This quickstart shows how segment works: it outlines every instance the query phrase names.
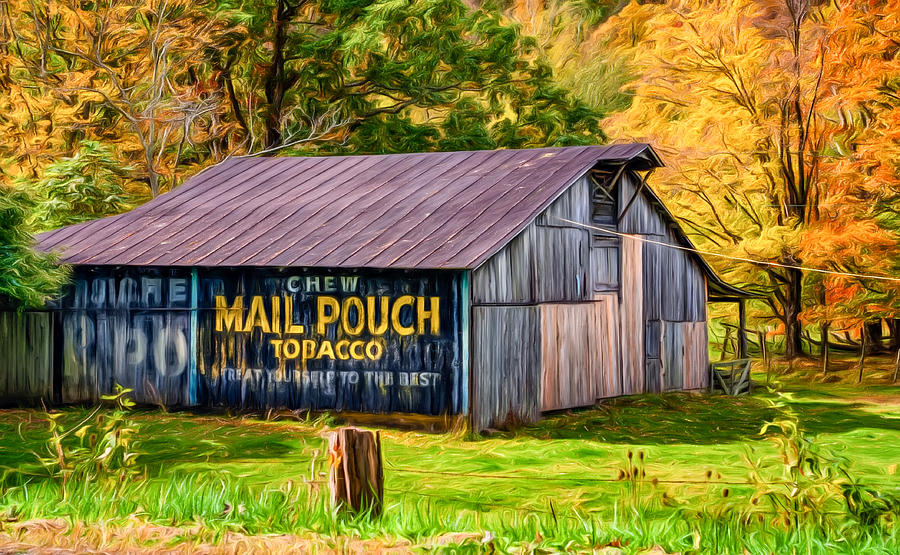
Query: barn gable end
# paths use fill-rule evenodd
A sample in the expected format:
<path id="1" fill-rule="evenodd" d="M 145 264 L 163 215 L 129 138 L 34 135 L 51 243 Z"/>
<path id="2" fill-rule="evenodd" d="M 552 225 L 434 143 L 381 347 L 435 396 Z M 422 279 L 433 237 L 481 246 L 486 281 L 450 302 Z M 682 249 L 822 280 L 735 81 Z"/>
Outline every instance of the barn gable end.
<path id="1" fill-rule="evenodd" d="M 473 342 L 474 423 L 479 428 L 535 419 L 540 412 L 590 405 L 602 398 L 638 393 L 701 388 L 707 385 L 706 268 L 694 254 L 653 242 L 689 247 L 676 225 L 657 198 L 641 186 L 641 175 L 626 166 L 600 163 L 579 178 L 505 247 L 472 272 L 473 327 L 477 336 L 501 336 L 506 341 Z"/>

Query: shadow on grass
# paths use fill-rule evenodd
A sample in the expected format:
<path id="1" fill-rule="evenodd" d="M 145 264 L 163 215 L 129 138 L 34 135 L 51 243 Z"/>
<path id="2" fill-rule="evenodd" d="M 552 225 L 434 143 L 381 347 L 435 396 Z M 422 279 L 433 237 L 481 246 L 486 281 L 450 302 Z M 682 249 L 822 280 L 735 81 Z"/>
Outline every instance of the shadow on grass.
<path id="1" fill-rule="evenodd" d="M 130 417 L 139 427 L 138 461 L 147 467 L 149 475 L 154 476 L 162 473 L 174 465 L 193 464 L 222 464 L 239 461 L 271 461 L 297 452 L 299 445 L 285 429 L 267 430 L 235 419 L 187 418 L 179 414 L 169 414 L 154 410 L 135 410 Z M 0 418 L 0 469 L 7 468 L 33 467 L 37 464 L 38 456 L 47 456 L 50 436 L 47 420 L 37 411 L 9 411 Z M 64 408 L 62 422 L 65 427 L 77 425 L 90 413 L 90 409 L 75 407 Z M 78 440 L 73 435 L 63 441 L 74 446 Z"/>
<path id="2" fill-rule="evenodd" d="M 773 407 L 762 396 L 742 397 L 728 397 L 721 395 L 670 393 L 658 395 L 648 395 L 607 400 L 593 408 L 549 414 L 539 423 L 521 428 L 513 432 L 502 433 L 506 437 L 529 437 L 541 439 L 573 439 L 625 444 L 713 444 L 761 440 L 760 430 L 764 424 L 784 415 L 783 409 Z M 863 428 L 900 430 L 900 420 L 889 415 L 866 411 L 866 403 L 830 402 L 826 400 L 788 402 L 788 406 L 797 416 L 803 428 L 810 433 L 841 433 Z"/>

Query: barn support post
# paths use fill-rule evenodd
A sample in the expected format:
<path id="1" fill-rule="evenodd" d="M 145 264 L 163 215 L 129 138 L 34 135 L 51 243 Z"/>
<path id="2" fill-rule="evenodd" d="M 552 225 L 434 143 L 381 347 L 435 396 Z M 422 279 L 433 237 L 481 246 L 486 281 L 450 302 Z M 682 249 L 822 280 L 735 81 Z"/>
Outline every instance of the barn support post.
<path id="1" fill-rule="evenodd" d="M 462 352 L 461 361 L 461 387 L 460 414 L 465 415 L 469 415 L 471 378 L 470 377 L 470 358 L 471 354 L 470 339 L 471 298 L 470 289 L 470 271 L 463 271 L 461 278 L 461 305 L 460 309 L 461 315 L 461 348 Z"/>
<path id="2" fill-rule="evenodd" d="M 738 358 L 743 359 L 748 357 L 748 339 L 746 325 L 746 303 L 745 299 L 738 299 L 739 316 L 738 339 Z"/>
<path id="3" fill-rule="evenodd" d="M 188 391 L 188 405 L 193 406 L 198 404 L 198 376 L 197 367 L 199 326 L 198 319 L 199 291 L 199 281 L 197 268 L 191 268 L 190 319 L 190 331 Z"/>

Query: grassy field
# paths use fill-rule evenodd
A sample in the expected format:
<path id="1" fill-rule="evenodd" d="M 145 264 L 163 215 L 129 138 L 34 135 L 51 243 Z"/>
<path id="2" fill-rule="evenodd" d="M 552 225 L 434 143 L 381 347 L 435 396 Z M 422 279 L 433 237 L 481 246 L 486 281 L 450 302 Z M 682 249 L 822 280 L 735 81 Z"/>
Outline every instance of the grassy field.
<path id="1" fill-rule="evenodd" d="M 540 552 L 605 550 L 633 552 L 899 552 L 900 544 L 896 513 L 867 526 L 847 511 L 842 495 L 827 492 L 856 480 L 883 496 L 900 496 L 900 387 L 886 385 L 887 359 L 877 361 L 866 385 L 852 386 L 852 364 L 837 373 L 843 381 L 818 384 L 813 362 L 797 365 L 788 377 L 777 372 L 771 388 L 743 398 L 682 394 L 634 397 L 606 402 L 592 409 L 554 414 L 533 427 L 481 436 L 384 430 L 382 436 L 385 464 L 386 511 L 380 520 L 333 515 L 325 499 L 325 433 L 335 424 L 328 419 L 262 418 L 139 409 L 128 413 L 126 426 L 137 426 L 136 463 L 128 472 L 63 483 L 35 461 L 48 455 L 48 416 L 40 410 L 0 411 L 0 469 L 5 469 L 0 498 L 0 543 L 16 548 L 50 544 L 68 548 L 197 551 L 290 551 L 299 545 L 311 551 L 439 550 Z M 822 465 L 847 471 L 795 479 L 783 456 L 794 448 L 808 449 Z M 793 520 L 770 499 L 790 499 L 794 480 L 802 485 L 796 497 L 823 511 Z M 806 434 L 788 441 L 779 428 L 759 435 L 765 422 L 781 419 L 796 420 Z M 68 408 L 57 417 L 65 428 L 90 416 L 89 408 Z"/>

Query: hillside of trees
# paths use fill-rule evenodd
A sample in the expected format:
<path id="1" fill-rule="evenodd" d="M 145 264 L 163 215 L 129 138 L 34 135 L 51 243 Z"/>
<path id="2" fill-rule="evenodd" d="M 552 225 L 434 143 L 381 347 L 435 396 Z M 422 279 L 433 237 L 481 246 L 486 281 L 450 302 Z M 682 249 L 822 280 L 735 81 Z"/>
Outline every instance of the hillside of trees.
<path id="1" fill-rule="evenodd" d="M 798 356 L 819 338 L 832 337 L 850 346 L 864 338 L 875 349 L 900 347 L 900 1 L 725 0 L 519 0 L 505 1 L 417 0 L 109 0 L 96 2 L 3 0 L 0 9 L 0 296 L 25 305 L 40 305 L 65 278 L 65 269 L 29 248 L 32 233 L 123 211 L 176 187 L 197 172 L 232 156 L 332 154 L 532 147 L 634 141 L 651 142 L 667 163 L 650 180 L 699 249 L 728 256 L 707 258 L 728 281 L 767 296 L 750 308 L 754 324 L 784 335 L 786 356 Z M 883 321 L 892 341 L 882 343 Z"/>

